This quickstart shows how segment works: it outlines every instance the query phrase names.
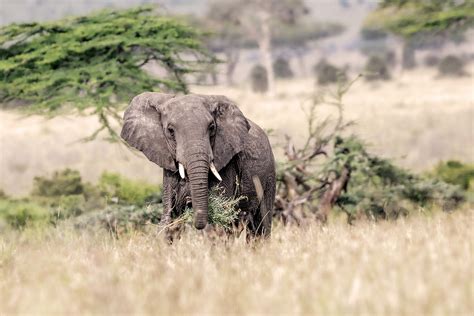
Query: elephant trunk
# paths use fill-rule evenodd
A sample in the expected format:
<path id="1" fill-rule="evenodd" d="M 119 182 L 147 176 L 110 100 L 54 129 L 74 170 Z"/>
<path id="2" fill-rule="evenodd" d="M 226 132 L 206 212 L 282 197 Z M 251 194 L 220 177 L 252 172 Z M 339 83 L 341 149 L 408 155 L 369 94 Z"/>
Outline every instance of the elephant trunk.
<path id="1" fill-rule="evenodd" d="M 191 191 L 192 204 L 195 216 L 194 223 L 196 229 L 204 229 L 208 221 L 208 184 L 209 162 L 209 157 L 205 154 L 198 154 L 188 158 L 187 169 Z"/>

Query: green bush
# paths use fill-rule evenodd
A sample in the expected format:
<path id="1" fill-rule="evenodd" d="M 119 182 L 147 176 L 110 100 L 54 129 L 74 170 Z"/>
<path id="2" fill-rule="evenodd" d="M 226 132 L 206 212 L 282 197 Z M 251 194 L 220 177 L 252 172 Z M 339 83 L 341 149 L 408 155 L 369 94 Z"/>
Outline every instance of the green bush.
<path id="1" fill-rule="evenodd" d="M 84 195 L 69 195 L 65 196 L 61 196 L 58 200 L 57 205 L 54 209 L 54 215 L 56 219 L 61 219 L 78 216 L 86 212 L 87 208 L 86 207 L 86 201 Z"/>
<path id="2" fill-rule="evenodd" d="M 350 179 L 344 192 L 335 203 L 348 215 L 350 220 L 357 217 L 362 213 L 373 219 L 382 218 L 395 218 L 402 214 L 408 214 L 407 208 L 415 206 L 427 206 L 435 204 L 449 211 L 464 201 L 465 197 L 459 187 L 431 177 L 422 177 L 396 166 L 388 160 L 380 158 L 367 152 L 365 145 L 354 136 L 344 138 L 337 136 L 335 140 L 333 157 L 324 164 L 323 174 L 330 174 L 345 167 L 350 171 Z"/>
<path id="3" fill-rule="evenodd" d="M 441 162 L 436 166 L 431 174 L 445 182 L 453 184 L 458 185 L 464 190 L 474 190 L 474 164 L 465 164 L 461 162 L 453 160 L 450 160 L 445 162 Z"/>
<path id="4" fill-rule="evenodd" d="M 384 59 L 378 56 L 371 56 L 367 61 L 366 65 L 365 66 L 365 76 L 366 80 L 372 81 L 377 80 L 388 80 L 390 79 L 390 75 L 387 63 Z"/>
<path id="5" fill-rule="evenodd" d="M 45 177 L 35 177 L 34 182 L 34 187 L 32 195 L 21 200 L 13 200 L 4 195 L 0 195 L 0 220 L 13 228 L 20 229 L 31 224 L 37 225 L 50 224 L 55 224 L 67 218 L 74 218 L 89 219 L 87 223 L 98 222 L 110 227 L 114 225 L 124 227 L 139 226 L 150 220 L 154 223 L 158 223 L 161 212 L 156 213 L 157 205 L 144 207 L 148 204 L 155 204 L 161 202 L 161 187 L 141 181 L 133 181 L 115 173 L 103 172 L 98 184 L 82 183 L 81 177 L 78 171 L 69 169 L 54 172 L 51 178 Z M 116 203 L 108 206 L 111 202 Z"/>
<path id="6" fill-rule="evenodd" d="M 74 220 L 74 226 L 78 229 L 94 228 L 96 227 L 105 229 L 115 234 L 118 234 L 137 229 L 141 229 L 150 224 L 159 224 L 162 213 L 162 205 L 149 205 L 141 207 L 134 205 L 108 205 L 105 209 L 85 214 L 78 217 Z M 209 223 L 223 228 L 229 229 L 237 219 L 239 214 L 238 203 L 246 197 L 232 198 L 223 197 L 215 187 L 209 194 L 209 215 L 208 219 Z M 188 208 L 173 222 L 176 224 L 183 224 L 192 222 L 193 218 L 193 210 Z"/>
<path id="7" fill-rule="evenodd" d="M 106 197 L 108 201 L 114 201 L 117 203 L 122 204 L 135 205 L 140 207 L 148 204 L 161 202 L 161 190 L 160 186 L 147 183 L 143 181 L 134 181 L 126 178 L 116 173 L 104 172 L 99 180 L 98 187 L 102 195 Z"/>
<path id="8" fill-rule="evenodd" d="M 464 64 L 462 60 L 458 57 L 452 55 L 448 55 L 450 56 L 447 56 L 441 60 L 438 66 L 438 71 L 441 76 L 463 76 L 466 74 L 464 70 Z"/>
<path id="9" fill-rule="evenodd" d="M 332 83 L 343 82 L 347 81 L 347 77 L 345 71 L 331 64 L 324 59 L 323 58 L 320 62 L 313 67 L 313 70 L 317 79 L 317 81 L 320 85 L 324 85 Z"/>
<path id="10" fill-rule="evenodd" d="M 40 226 L 48 224 L 50 221 L 50 211 L 46 208 L 36 203 L 28 201 L 22 201 L 8 200 L 2 199 L 0 202 L 0 216 L 7 224 L 16 229 L 22 229 L 28 226 Z"/>
<path id="11" fill-rule="evenodd" d="M 251 70 L 250 74 L 252 90 L 255 92 L 260 93 L 264 93 L 268 91 L 268 83 L 267 72 L 265 68 L 261 65 L 255 65 Z"/>
<path id="12" fill-rule="evenodd" d="M 274 73 L 276 78 L 285 78 L 283 79 L 291 78 L 295 75 L 294 74 L 287 59 L 281 58 L 277 58 L 273 64 Z"/>
<path id="13" fill-rule="evenodd" d="M 54 172 L 51 178 L 45 177 L 35 177 L 34 179 L 32 195 L 47 197 L 55 197 L 65 195 L 73 195 L 82 194 L 84 191 L 84 186 L 80 174 L 77 170 L 66 169 L 64 170 Z"/>

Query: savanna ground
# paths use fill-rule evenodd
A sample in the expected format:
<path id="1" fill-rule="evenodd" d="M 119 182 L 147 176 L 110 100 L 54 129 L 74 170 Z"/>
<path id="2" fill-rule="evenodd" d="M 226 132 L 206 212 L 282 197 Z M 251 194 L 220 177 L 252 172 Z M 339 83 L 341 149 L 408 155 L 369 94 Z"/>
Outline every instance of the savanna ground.
<path id="1" fill-rule="evenodd" d="M 470 315 L 474 312 L 473 209 L 469 204 L 451 214 L 418 208 L 408 217 L 393 221 L 369 222 L 360 220 L 353 226 L 348 226 L 342 216 L 332 218 L 326 227 L 314 223 L 302 228 L 275 226 L 271 241 L 249 247 L 243 236 L 231 242 L 211 239 L 193 230 L 186 231 L 181 240 L 172 246 L 167 246 L 153 225 L 144 232 L 127 233 L 115 239 L 106 233 L 74 230 L 65 224 L 55 228 L 36 230 L 32 228 L 0 235 L 0 314 L 80 314 L 260 314 L 271 315 L 308 314 L 331 315 L 347 314 L 376 315 Z M 452 159 L 473 162 L 473 102 L 472 77 L 453 79 L 433 79 L 435 73 L 428 70 L 416 70 L 389 82 L 368 83 L 363 80 L 356 82 L 344 99 L 346 117 L 358 123 L 351 129 L 371 144 L 372 151 L 395 160 L 399 164 L 418 171 L 428 170 L 440 160 Z M 99 140 L 84 144 L 76 141 L 91 134 L 97 126 L 94 118 L 59 117 L 47 121 L 37 117 L 22 117 L 10 112 L 0 112 L 0 187 L 9 194 L 21 195 L 29 192 L 32 178 L 66 167 L 79 170 L 86 180 L 95 181 L 104 170 L 117 171 L 127 176 L 154 182 L 162 181 L 159 168 L 122 147 Z M 245 114 L 264 128 L 275 130 L 271 139 L 276 148 L 286 132 L 298 142 L 305 134 L 304 116 L 300 106 L 318 89 L 310 78 L 278 82 L 279 94 L 274 97 L 255 95 L 246 87 L 191 87 L 195 93 L 224 94 L 237 101 Z"/>

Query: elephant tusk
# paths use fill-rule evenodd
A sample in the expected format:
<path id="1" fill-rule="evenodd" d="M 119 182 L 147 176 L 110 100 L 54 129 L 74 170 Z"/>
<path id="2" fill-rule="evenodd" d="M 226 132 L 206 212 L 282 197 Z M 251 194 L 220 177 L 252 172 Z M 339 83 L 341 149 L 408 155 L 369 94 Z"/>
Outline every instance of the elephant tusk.
<path id="1" fill-rule="evenodd" d="M 217 170 L 213 162 L 211 162 L 210 167 L 210 169 L 216 178 L 220 181 L 222 181 L 222 179 Z"/>
<path id="2" fill-rule="evenodd" d="M 184 167 L 180 162 L 179 165 L 179 173 L 182 179 L 185 179 L 185 171 Z"/>

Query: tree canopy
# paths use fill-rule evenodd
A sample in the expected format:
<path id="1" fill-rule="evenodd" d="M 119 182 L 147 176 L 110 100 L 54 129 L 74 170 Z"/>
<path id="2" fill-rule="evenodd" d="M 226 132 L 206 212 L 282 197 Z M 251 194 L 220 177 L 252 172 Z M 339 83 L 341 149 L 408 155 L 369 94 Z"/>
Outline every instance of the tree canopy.
<path id="1" fill-rule="evenodd" d="M 183 76 L 188 73 L 198 71 L 200 65 L 214 62 L 214 58 L 205 50 L 200 39 L 203 34 L 174 18 L 159 16 L 153 7 L 148 6 L 119 11 L 102 11 L 83 17 L 69 18 L 53 22 L 14 24 L 0 28 L 0 103 L 22 104 L 24 108 L 36 113 L 49 113 L 56 114 L 58 110 L 69 109 L 82 110 L 92 108 L 94 113 L 99 115 L 103 128 L 112 132 L 108 118 L 113 117 L 120 121 L 117 111 L 136 94 L 148 90 L 159 90 L 179 92 L 186 92 L 187 88 Z M 168 73 L 159 79 L 144 71 L 142 66 L 151 61 L 157 61 Z"/>
<path id="2" fill-rule="evenodd" d="M 436 35 L 447 32 L 454 32 L 463 31 L 468 28 L 474 26 L 474 1 L 470 0 L 459 1 L 451 0 L 383 0 L 379 5 L 378 9 L 373 12 L 366 20 L 366 25 L 375 29 L 384 29 L 401 36 L 405 38 L 409 38 L 422 33 L 428 33 Z"/>

